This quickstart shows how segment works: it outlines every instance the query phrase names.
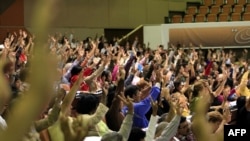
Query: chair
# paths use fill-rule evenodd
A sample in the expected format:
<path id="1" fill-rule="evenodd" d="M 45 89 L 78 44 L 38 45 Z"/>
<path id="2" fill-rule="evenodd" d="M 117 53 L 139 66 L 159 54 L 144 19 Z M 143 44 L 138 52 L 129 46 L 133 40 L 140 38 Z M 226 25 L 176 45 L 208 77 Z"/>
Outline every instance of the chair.
<path id="1" fill-rule="evenodd" d="M 181 23 L 182 21 L 182 16 L 180 15 L 173 15 L 172 18 L 172 23 Z"/>
<path id="2" fill-rule="evenodd" d="M 197 14 L 195 17 L 195 22 L 206 22 L 206 18 L 205 14 Z"/>
<path id="3" fill-rule="evenodd" d="M 187 14 L 190 15 L 195 15 L 197 12 L 197 7 L 195 6 L 189 6 L 187 9 Z"/>
<path id="4" fill-rule="evenodd" d="M 245 8 L 245 12 L 250 12 L 250 4 L 247 4 Z"/>
<path id="5" fill-rule="evenodd" d="M 243 5 L 247 4 L 247 0 L 237 0 L 237 4 L 239 5 Z"/>
<path id="6" fill-rule="evenodd" d="M 236 0 L 226 0 L 225 3 L 227 5 L 235 5 L 236 4 Z"/>
<path id="7" fill-rule="evenodd" d="M 203 5 L 208 6 L 210 6 L 214 4 L 213 1 L 214 0 L 203 0 Z"/>
<path id="8" fill-rule="evenodd" d="M 214 0 L 214 4 L 220 6 L 224 4 L 224 0 Z"/>
<path id="9" fill-rule="evenodd" d="M 242 17 L 242 21 L 250 21 L 250 12 L 246 12 L 248 13 L 243 13 Z"/>
<path id="10" fill-rule="evenodd" d="M 217 14 L 213 14 L 211 13 L 207 15 L 207 22 L 217 22 Z"/>
<path id="11" fill-rule="evenodd" d="M 221 10 L 220 6 L 216 5 L 213 5 L 210 9 L 210 13 L 213 14 L 217 14 L 221 12 Z"/>
<path id="12" fill-rule="evenodd" d="M 229 21 L 229 17 L 230 17 L 228 13 L 221 13 L 220 15 L 219 13 L 218 21 L 221 22 L 228 22 Z"/>
<path id="13" fill-rule="evenodd" d="M 232 6 L 230 5 L 223 5 L 221 12 L 223 13 L 227 13 L 228 14 L 232 12 Z"/>
<path id="14" fill-rule="evenodd" d="M 240 13 L 244 12 L 244 6 L 242 5 L 235 5 L 233 9 L 233 12 L 236 13 Z"/>
<path id="15" fill-rule="evenodd" d="M 199 14 L 205 14 L 209 13 L 209 7 L 207 6 L 200 6 L 199 9 Z"/>
<path id="16" fill-rule="evenodd" d="M 194 20 L 194 16 L 192 15 L 186 15 L 188 14 L 184 15 L 183 22 L 184 23 L 192 23 Z"/>
<path id="17" fill-rule="evenodd" d="M 231 21 L 241 21 L 241 13 L 232 13 L 231 16 Z"/>

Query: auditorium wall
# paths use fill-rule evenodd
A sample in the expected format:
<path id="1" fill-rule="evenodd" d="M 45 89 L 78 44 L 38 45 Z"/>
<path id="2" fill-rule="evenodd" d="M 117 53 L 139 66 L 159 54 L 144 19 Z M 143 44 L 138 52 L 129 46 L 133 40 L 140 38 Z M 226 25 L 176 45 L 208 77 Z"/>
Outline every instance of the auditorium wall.
<path id="1" fill-rule="evenodd" d="M 70 31 L 73 30 L 77 36 L 81 37 L 87 35 L 103 34 L 105 28 L 129 29 L 134 28 L 142 24 L 160 24 L 164 23 L 164 17 L 168 16 L 168 10 L 185 10 L 187 0 L 65 0 L 60 0 L 55 7 L 53 12 L 57 14 L 53 21 L 52 27 L 60 32 Z M 32 16 L 34 8 L 35 0 L 24 0 L 24 23 L 26 27 L 32 30 L 31 26 Z M 201 1 L 199 0 L 188 0 L 189 1 Z"/>

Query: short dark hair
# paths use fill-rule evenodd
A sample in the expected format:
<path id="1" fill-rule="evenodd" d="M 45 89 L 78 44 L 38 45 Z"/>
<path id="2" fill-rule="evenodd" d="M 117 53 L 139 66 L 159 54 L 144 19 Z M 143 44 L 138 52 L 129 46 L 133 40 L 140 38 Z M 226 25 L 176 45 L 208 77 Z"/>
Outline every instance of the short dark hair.
<path id="1" fill-rule="evenodd" d="M 140 141 L 140 140 L 145 138 L 146 134 L 143 130 L 137 127 L 133 127 L 131 130 L 130 135 L 128 139 L 128 141 Z"/>
<path id="2" fill-rule="evenodd" d="M 246 100 L 246 96 L 240 96 L 239 98 L 238 96 L 236 103 L 238 111 L 240 111 L 241 108 L 245 106 Z"/>
<path id="3" fill-rule="evenodd" d="M 186 121 L 186 117 L 182 116 L 181 115 L 180 124 L 185 122 Z"/>
<path id="4" fill-rule="evenodd" d="M 163 45 L 159 45 L 159 48 L 164 48 L 164 46 Z"/>
<path id="5" fill-rule="evenodd" d="M 71 69 L 70 74 L 71 72 L 71 76 L 76 75 L 77 75 L 81 72 L 82 68 L 79 66 L 75 66 Z"/>
<path id="6" fill-rule="evenodd" d="M 139 89 L 136 85 L 130 85 L 128 86 L 127 86 L 124 92 L 125 97 L 129 96 L 130 97 L 132 98 L 134 94 L 135 95 Z"/>
<path id="7" fill-rule="evenodd" d="M 76 111 L 81 114 L 90 114 L 96 110 L 99 104 L 99 100 L 98 97 L 93 94 L 81 94 L 79 100 L 77 102 L 76 107 Z"/>

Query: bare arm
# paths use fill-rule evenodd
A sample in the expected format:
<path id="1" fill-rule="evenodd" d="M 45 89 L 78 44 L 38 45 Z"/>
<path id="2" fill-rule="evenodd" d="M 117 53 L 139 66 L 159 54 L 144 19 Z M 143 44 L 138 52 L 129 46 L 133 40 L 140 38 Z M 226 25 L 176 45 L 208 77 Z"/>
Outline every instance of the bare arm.
<path id="1" fill-rule="evenodd" d="M 181 105 L 179 104 L 181 103 L 177 103 L 176 107 L 175 108 L 176 114 L 172 120 L 171 120 L 167 126 L 163 131 L 160 136 L 161 137 L 156 138 L 156 141 L 168 141 L 173 137 L 174 137 L 177 132 L 179 125 L 181 117 L 182 111 L 183 113 L 183 109 Z"/>
<path id="2" fill-rule="evenodd" d="M 222 92 L 224 88 L 224 86 L 227 80 L 227 77 L 225 78 L 224 79 L 221 83 L 219 87 L 213 92 L 213 94 L 215 97 L 219 96 Z"/>
<path id="3" fill-rule="evenodd" d="M 84 67 L 92 56 L 93 56 L 95 51 L 97 47 L 97 45 L 92 41 L 91 43 L 93 48 L 92 49 L 87 55 L 83 62 L 81 64 L 82 67 Z"/>
<path id="4" fill-rule="evenodd" d="M 119 131 L 117 132 L 119 133 L 123 136 L 123 140 L 125 141 L 128 140 L 130 133 L 132 127 L 133 121 L 134 112 L 133 99 L 132 99 L 129 97 L 126 98 L 119 95 L 118 94 L 119 99 L 128 107 L 128 112 L 123 122 Z"/>
<path id="5" fill-rule="evenodd" d="M 108 108 L 104 105 L 101 103 L 99 103 L 99 105 L 95 113 L 96 114 L 91 115 L 90 118 L 89 122 L 87 123 L 88 125 L 88 127 L 90 127 L 94 125 L 95 125 L 100 122 L 105 115 L 108 110 Z M 86 121 L 81 121 L 84 122 Z"/>
<path id="6" fill-rule="evenodd" d="M 146 130 L 146 134 L 145 141 L 153 141 L 153 140 L 155 136 L 155 129 L 156 131 L 155 125 L 156 125 L 158 120 L 157 113 L 158 109 L 158 105 L 157 100 L 155 103 L 151 97 L 151 99 L 152 115 L 151 115 L 147 131 Z"/>
<path id="7" fill-rule="evenodd" d="M 189 87 L 189 83 L 190 77 L 189 79 L 189 74 L 187 74 L 187 75 L 184 87 L 181 89 L 181 92 L 184 94 Z"/>
<path id="8" fill-rule="evenodd" d="M 78 90 L 83 79 L 83 75 L 82 77 L 83 73 L 81 71 L 80 74 L 76 82 L 73 86 L 69 92 L 65 97 L 62 104 L 61 109 L 62 115 L 66 115 L 67 111 L 68 109 L 69 111 L 69 108 L 74 98 L 77 91 Z"/>
<path id="9" fill-rule="evenodd" d="M 92 82 L 92 80 L 96 78 L 101 75 L 101 74 L 104 70 L 106 65 L 109 63 L 110 59 L 110 57 L 108 57 L 104 59 L 101 66 L 92 74 L 89 76 L 85 78 L 84 79 L 84 80 L 89 86 Z"/>
<path id="10" fill-rule="evenodd" d="M 58 90 L 57 98 L 56 96 L 55 101 L 51 111 L 49 112 L 48 116 L 40 120 L 34 122 L 34 124 L 36 131 L 40 132 L 41 131 L 48 128 L 48 127 L 52 125 L 58 120 L 61 109 L 61 101 L 65 95 L 65 91 L 62 89 L 61 88 L 59 92 Z"/>
<path id="11" fill-rule="evenodd" d="M 46 129 L 52 125 L 56 122 L 59 116 L 60 111 L 61 107 L 60 106 L 60 102 L 56 102 L 52 108 L 51 112 L 48 115 L 48 116 L 40 120 L 34 122 L 34 125 L 37 132 L 39 132 L 45 129 Z"/>

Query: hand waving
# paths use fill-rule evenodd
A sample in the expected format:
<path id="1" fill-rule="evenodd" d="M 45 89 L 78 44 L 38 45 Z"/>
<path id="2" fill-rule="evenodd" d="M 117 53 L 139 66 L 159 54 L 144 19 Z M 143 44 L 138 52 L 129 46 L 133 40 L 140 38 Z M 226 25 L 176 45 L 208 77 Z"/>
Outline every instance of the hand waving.
<path id="1" fill-rule="evenodd" d="M 118 95 L 118 97 L 128 108 L 128 114 L 133 114 L 134 112 L 133 99 L 129 97 L 125 98 L 124 96 Z"/>
<path id="2" fill-rule="evenodd" d="M 157 115 L 158 107 L 158 102 L 153 100 L 152 97 L 150 97 L 152 110 L 152 115 L 155 116 Z"/>

